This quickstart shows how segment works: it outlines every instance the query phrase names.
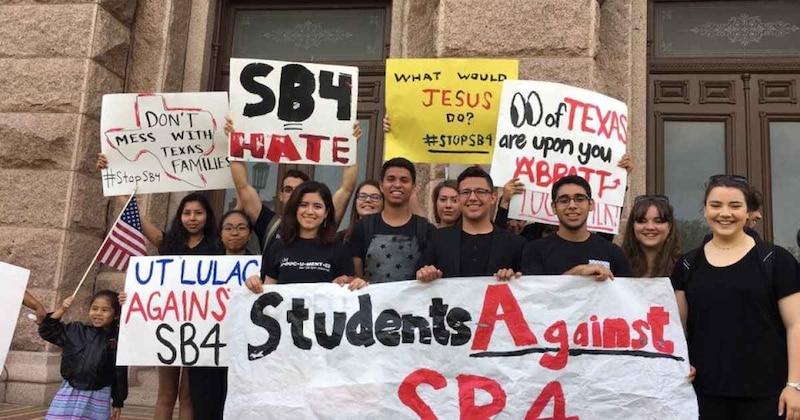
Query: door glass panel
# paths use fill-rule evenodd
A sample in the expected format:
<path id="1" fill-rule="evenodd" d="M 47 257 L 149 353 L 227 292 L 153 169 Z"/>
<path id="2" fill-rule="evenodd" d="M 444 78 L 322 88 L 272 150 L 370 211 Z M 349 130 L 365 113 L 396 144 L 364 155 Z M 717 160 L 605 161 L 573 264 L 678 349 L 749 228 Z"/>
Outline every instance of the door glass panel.
<path id="1" fill-rule="evenodd" d="M 655 3 L 653 11 L 654 27 L 654 55 L 659 58 L 680 57 L 746 57 L 771 56 L 794 57 L 800 56 L 800 1 L 698 1 L 696 2 L 671 2 Z"/>
<path id="2" fill-rule="evenodd" d="M 384 37 L 386 8 L 340 9 L 324 9 L 264 10 L 240 10 L 236 12 L 234 26 L 233 57 L 307 62 L 379 60 L 384 60 Z"/>
<path id="3" fill-rule="evenodd" d="M 774 243 L 790 250 L 800 260 L 800 250 L 798 250 L 796 235 L 800 226 L 800 209 L 798 205 L 800 170 L 800 122 L 771 122 L 769 126 L 770 149 L 771 153 L 772 222 Z"/>
<path id="4" fill-rule="evenodd" d="M 680 231 L 684 252 L 700 245 L 708 230 L 702 212 L 703 197 L 706 183 L 710 176 L 725 172 L 725 122 L 664 121 L 664 160 L 665 192 L 675 210 L 675 217 Z"/>
<path id="5" fill-rule="evenodd" d="M 359 122 L 362 132 L 357 145 L 358 173 L 357 185 L 366 179 L 366 175 L 369 140 L 371 134 L 369 130 L 369 119 L 360 119 Z M 339 166 L 316 166 L 314 172 L 314 180 L 324 183 L 328 186 L 333 194 L 340 187 L 341 183 L 343 168 Z M 351 197 L 345 213 L 338 230 L 344 230 L 349 227 L 353 196 Z"/>

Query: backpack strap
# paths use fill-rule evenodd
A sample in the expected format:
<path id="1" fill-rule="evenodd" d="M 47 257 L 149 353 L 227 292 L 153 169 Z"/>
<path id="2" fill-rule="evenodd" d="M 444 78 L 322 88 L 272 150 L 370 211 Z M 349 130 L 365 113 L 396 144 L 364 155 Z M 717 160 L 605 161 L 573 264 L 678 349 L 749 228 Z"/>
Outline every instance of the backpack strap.
<path id="1" fill-rule="evenodd" d="M 269 227 L 264 237 L 262 252 L 262 255 L 266 254 L 268 248 L 276 234 L 279 227 L 280 227 L 281 218 L 278 214 L 274 214 L 272 218 L 269 223 Z"/>

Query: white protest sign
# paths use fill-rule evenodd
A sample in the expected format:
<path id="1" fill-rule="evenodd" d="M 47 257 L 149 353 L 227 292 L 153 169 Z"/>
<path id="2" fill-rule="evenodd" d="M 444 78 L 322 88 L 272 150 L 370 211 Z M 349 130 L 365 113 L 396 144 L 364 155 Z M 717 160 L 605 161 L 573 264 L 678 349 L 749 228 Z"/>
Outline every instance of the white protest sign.
<path id="1" fill-rule="evenodd" d="M 101 121 L 101 149 L 108 159 L 108 168 L 102 172 L 102 182 L 105 196 L 131 194 L 138 184 L 138 193 L 174 192 L 234 188 L 227 159 L 227 140 L 224 134 L 224 117 L 227 112 L 227 94 L 223 92 L 201 92 L 197 93 L 121 94 L 108 94 L 103 96 Z"/>
<path id="2" fill-rule="evenodd" d="M 494 181 L 500 185 L 513 178 L 518 178 L 530 189 L 543 193 L 550 193 L 552 184 L 565 175 L 580 175 L 590 183 L 593 198 L 611 205 L 622 206 L 625 194 L 627 171 L 617 165 L 627 149 L 627 107 L 623 102 L 595 92 L 551 82 L 505 80 L 503 86 L 491 174 Z"/>
<path id="3" fill-rule="evenodd" d="M 125 287 L 127 299 L 122 311 L 117 358 L 118 365 L 142 366 L 225 366 L 227 347 L 224 321 L 228 313 L 231 290 L 245 288 L 244 283 L 249 275 L 260 274 L 261 256 L 154 256 L 154 257 L 132 257 L 127 273 Z"/>
<path id="4" fill-rule="evenodd" d="M 428 284 L 414 281 L 371 285 L 355 293 L 330 284 L 283 285 L 266 287 L 263 295 L 233 292 L 227 326 L 229 341 L 229 387 L 225 410 L 226 418 L 305 418 L 358 419 L 393 418 L 455 419 L 459 418 L 568 419 L 686 419 L 697 418 L 696 398 L 687 378 L 689 370 L 687 348 L 670 279 L 622 279 L 602 283 L 575 276 L 529 276 L 503 283 L 490 278 L 441 279 Z"/>
<path id="5" fill-rule="evenodd" d="M 356 139 L 353 135 L 353 126 L 356 121 L 356 114 L 358 94 L 358 68 L 354 67 L 233 58 L 230 62 L 230 110 L 235 130 L 230 137 L 230 158 L 234 160 L 259 161 L 286 163 L 349 166 L 355 164 L 357 158 Z"/>
<path id="6" fill-rule="evenodd" d="M 30 273 L 30 271 L 26 269 L 6 263 L 0 261 L 0 288 L 2 288 L 2 293 L 0 293 L 0 368 L 4 365 L 13 337 L 20 310 Z"/>
<path id="7" fill-rule="evenodd" d="M 559 224 L 558 218 L 551 206 L 552 200 L 551 193 L 543 193 L 532 190 L 526 190 L 522 193 L 514 195 L 510 201 L 508 218 L 555 225 Z M 617 234 L 619 230 L 621 213 L 621 207 L 594 200 L 594 206 L 588 216 L 587 227 L 590 231 Z"/>

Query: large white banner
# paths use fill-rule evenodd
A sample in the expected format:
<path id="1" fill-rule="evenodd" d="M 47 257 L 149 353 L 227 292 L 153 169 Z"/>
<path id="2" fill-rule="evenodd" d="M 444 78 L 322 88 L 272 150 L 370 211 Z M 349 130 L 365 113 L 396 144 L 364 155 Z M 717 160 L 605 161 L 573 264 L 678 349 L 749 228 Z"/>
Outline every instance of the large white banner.
<path id="1" fill-rule="evenodd" d="M 227 325 L 229 341 L 229 387 L 225 410 L 226 418 L 315 418 L 348 419 L 400 418 L 447 419 L 465 418 L 552 419 L 697 419 L 695 392 L 686 380 L 689 370 L 686 344 L 669 279 L 622 279 L 599 283 L 583 277 L 538 276 L 500 282 L 490 278 L 441 279 L 428 284 L 414 281 L 373 285 L 354 293 L 330 284 L 268 286 L 260 297 L 246 291 L 233 294 Z"/>
<path id="2" fill-rule="evenodd" d="M 358 67 L 233 58 L 230 62 L 230 110 L 235 130 L 230 137 L 230 158 L 236 160 L 347 166 L 355 164 L 357 159 L 356 140 L 353 136 L 353 126 L 356 121 L 356 114 L 358 94 Z"/>
<path id="3" fill-rule="evenodd" d="M 580 175 L 588 181 L 592 189 L 592 196 L 594 200 L 622 207 L 625 195 L 627 172 L 616 165 L 626 151 L 628 130 L 627 125 L 627 106 L 623 102 L 596 92 L 551 82 L 505 80 L 503 86 L 491 172 L 492 179 L 500 186 L 512 178 L 518 178 L 530 189 L 543 193 L 550 193 L 552 184 L 565 175 Z"/>
<path id="4" fill-rule="evenodd" d="M 105 196 L 131 194 L 138 184 L 138 193 L 174 192 L 233 188 L 227 155 L 227 140 L 223 131 L 224 117 L 228 110 L 227 94 L 223 92 L 198 92 L 200 93 L 113 94 L 103 95 L 101 122 L 101 150 L 108 158 L 108 168 L 102 172 L 102 182 Z"/>
<path id="5" fill-rule="evenodd" d="M 20 308 L 29 277 L 30 271 L 26 269 L 6 263 L 0 262 L 0 292 L 0 367 L 4 366 L 5 362 L 13 337 L 17 321 L 19 318 Z"/>
<path id="6" fill-rule="evenodd" d="M 527 190 L 522 193 L 513 196 L 509 204 L 509 219 L 523 220 L 553 225 L 559 225 L 558 217 L 551 207 L 552 199 L 550 192 L 544 193 L 532 190 Z M 590 231 L 617 234 L 620 226 L 621 207 L 594 200 L 594 205 L 587 218 L 587 227 Z"/>
<path id="7" fill-rule="evenodd" d="M 150 256 L 131 258 L 126 277 L 125 290 L 128 298 L 122 310 L 117 358 L 118 365 L 142 366 L 225 366 L 228 348 L 224 321 L 228 315 L 230 294 L 233 290 L 241 288 L 248 292 L 243 283 L 249 275 L 260 274 L 261 256 Z"/>

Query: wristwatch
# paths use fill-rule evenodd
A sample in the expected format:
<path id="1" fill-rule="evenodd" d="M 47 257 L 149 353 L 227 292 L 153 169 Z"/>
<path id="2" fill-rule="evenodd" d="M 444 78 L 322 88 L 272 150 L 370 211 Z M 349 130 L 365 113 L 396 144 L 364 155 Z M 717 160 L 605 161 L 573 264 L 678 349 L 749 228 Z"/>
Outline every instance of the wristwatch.
<path id="1" fill-rule="evenodd" d="M 795 389 L 796 390 L 800 391 L 800 382 L 788 382 L 785 385 Z"/>

